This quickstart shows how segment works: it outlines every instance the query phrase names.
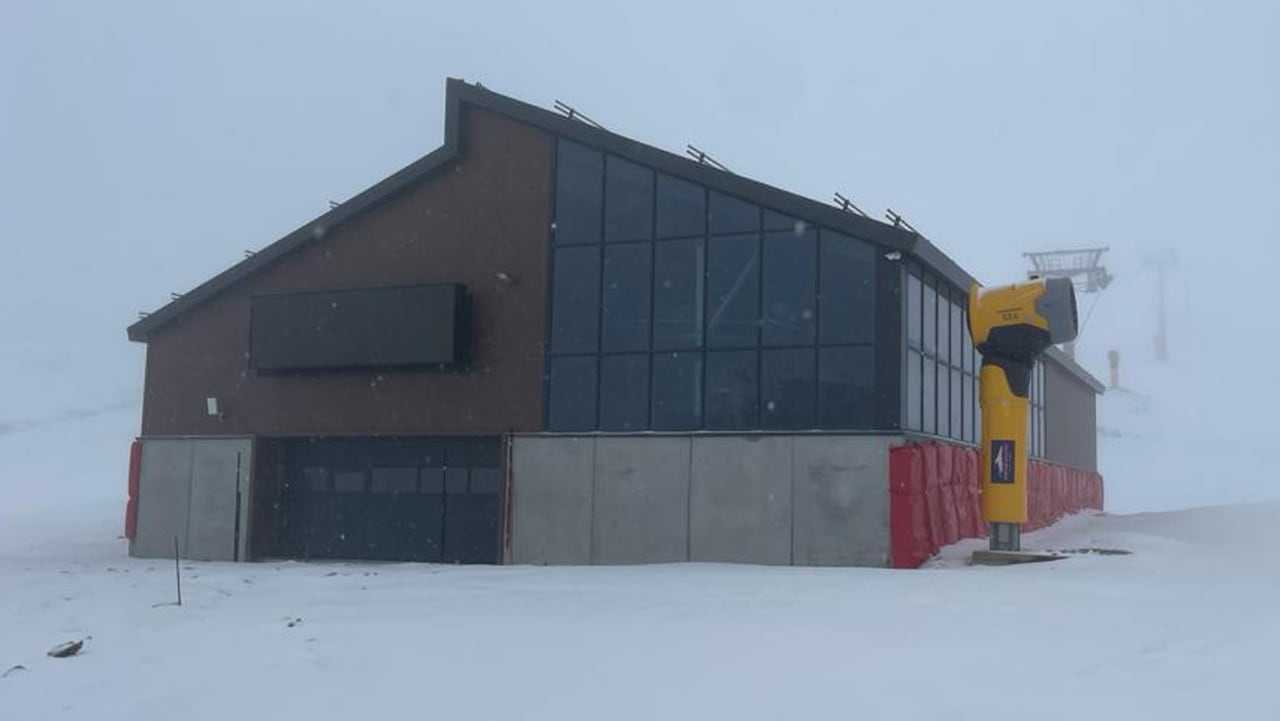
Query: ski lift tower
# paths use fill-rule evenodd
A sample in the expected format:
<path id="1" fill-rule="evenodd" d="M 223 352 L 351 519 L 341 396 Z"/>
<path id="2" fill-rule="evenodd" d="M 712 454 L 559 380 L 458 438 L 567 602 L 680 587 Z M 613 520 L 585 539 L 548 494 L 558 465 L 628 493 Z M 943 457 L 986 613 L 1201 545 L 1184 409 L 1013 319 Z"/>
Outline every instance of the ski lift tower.
<path id="1" fill-rule="evenodd" d="M 1030 278 L 1046 278 L 1059 277 L 1071 279 L 1077 293 L 1099 293 L 1109 285 L 1114 278 L 1101 263 L 1102 254 L 1109 250 L 1108 246 L 1076 249 L 1028 252 L 1022 254 L 1031 261 L 1033 269 L 1027 273 Z M 1065 352 L 1074 359 L 1074 340 L 1063 345 Z"/>
<path id="2" fill-rule="evenodd" d="M 1162 363 L 1168 360 L 1167 324 L 1166 319 L 1165 286 L 1166 269 L 1176 266 L 1178 261 L 1177 253 L 1171 248 L 1145 254 L 1143 261 L 1144 266 L 1155 269 L 1158 277 L 1158 307 L 1157 330 L 1155 338 L 1155 354 L 1157 361 Z"/>

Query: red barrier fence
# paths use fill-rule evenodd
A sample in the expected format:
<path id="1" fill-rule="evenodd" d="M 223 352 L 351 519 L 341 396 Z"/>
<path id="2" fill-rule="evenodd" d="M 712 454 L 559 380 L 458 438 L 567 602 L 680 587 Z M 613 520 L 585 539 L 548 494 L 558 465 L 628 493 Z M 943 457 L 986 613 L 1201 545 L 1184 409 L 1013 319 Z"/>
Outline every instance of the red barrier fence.
<path id="1" fill-rule="evenodd" d="M 978 452 L 973 448 L 938 442 L 910 444 L 892 449 L 890 453 L 890 500 L 891 554 L 894 568 L 916 568 L 933 556 L 940 548 L 964 538 L 981 538 L 988 534 L 981 515 Z M 1023 530 L 1032 531 L 1048 526 L 1063 516 L 1089 508 L 1102 509 L 1104 484 L 1099 473 L 1065 467 L 1033 459 L 1030 464 L 1028 483 L 1028 523 Z"/>
<path id="2" fill-rule="evenodd" d="M 142 443 L 141 439 L 135 439 L 130 448 L 130 455 L 128 471 L 128 496 L 125 519 L 125 537 L 131 541 L 136 537 L 137 517 L 137 508 L 139 492 L 139 480 L 142 449 Z"/>

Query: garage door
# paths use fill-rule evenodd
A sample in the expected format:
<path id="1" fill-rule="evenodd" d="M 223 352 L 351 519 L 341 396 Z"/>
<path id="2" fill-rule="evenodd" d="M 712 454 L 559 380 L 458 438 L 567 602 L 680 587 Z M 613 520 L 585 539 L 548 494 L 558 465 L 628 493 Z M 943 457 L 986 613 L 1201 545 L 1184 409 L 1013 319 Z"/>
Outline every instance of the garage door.
<path id="1" fill-rule="evenodd" d="M 500 438 L 464 438 L 454 439 L 408 438 L 358 439 L 309 438 L 284 441 L 282 451 L 283 508 L 278 516 L 282 555 L 300 558 L 390 560 L 465 563 L 495 563 L 499 561 L 499 501 L 503 477 Z"/>

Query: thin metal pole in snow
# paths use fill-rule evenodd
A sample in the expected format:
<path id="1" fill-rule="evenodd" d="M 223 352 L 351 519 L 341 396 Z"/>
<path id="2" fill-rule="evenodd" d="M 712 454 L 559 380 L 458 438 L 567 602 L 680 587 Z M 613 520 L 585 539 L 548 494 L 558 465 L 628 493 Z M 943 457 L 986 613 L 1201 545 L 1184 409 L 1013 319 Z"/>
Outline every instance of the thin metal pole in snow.
<path id="1" fill-rule="evenodd" d="M 176 534 L 174 537 L 175 563 L 175 577 L 177 593 L 177 605 L 182 606 L 180 571 L 179 550 L 178 538 Z"/>

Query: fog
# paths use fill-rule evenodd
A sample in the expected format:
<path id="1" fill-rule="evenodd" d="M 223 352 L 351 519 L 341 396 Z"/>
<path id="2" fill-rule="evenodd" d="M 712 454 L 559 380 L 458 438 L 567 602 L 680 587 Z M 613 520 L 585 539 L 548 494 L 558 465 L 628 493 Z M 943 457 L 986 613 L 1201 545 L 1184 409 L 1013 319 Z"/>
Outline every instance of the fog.
<path id="1" fill-rule="evenodd" d="M 875 216 L 892 207 L 986 284 L 1023 278 L 1028 250 L 1104 245 L 1115 282 L 1104 294 L 1080 299 L 1088 319 L 1078 348 L 1082 363 L 1105 379 L 1107 350 L 1123 354 L 1126 384 L 1141 390 L 1154 353 L 1157 284 L 1143 258 L 1172 250 L 1179 260 L 1167 273 L 1172 379 L 1159 392 L 1183 395 L 1188 422 L 1269 435 L 1270 405 L 1280 397 L 1270 279 L 1280 233 L 1279 9 L 1273 3 L 1009 3 L 633 3 L 621 9 L 592 3 L 271 3 L 21 3 L 7 6 L 0 32 L 0 253 L 0 428 L 139 403 L 145 348 L 125 341 L 125 326 L 214 274 L 436 147 L 442 140 L 444 79 L 455 75 L 544 107 L 563 99 L 613 130 L 676 152 L 693 142 L 738 173 L 821 200 L 839 190 Z"/>

